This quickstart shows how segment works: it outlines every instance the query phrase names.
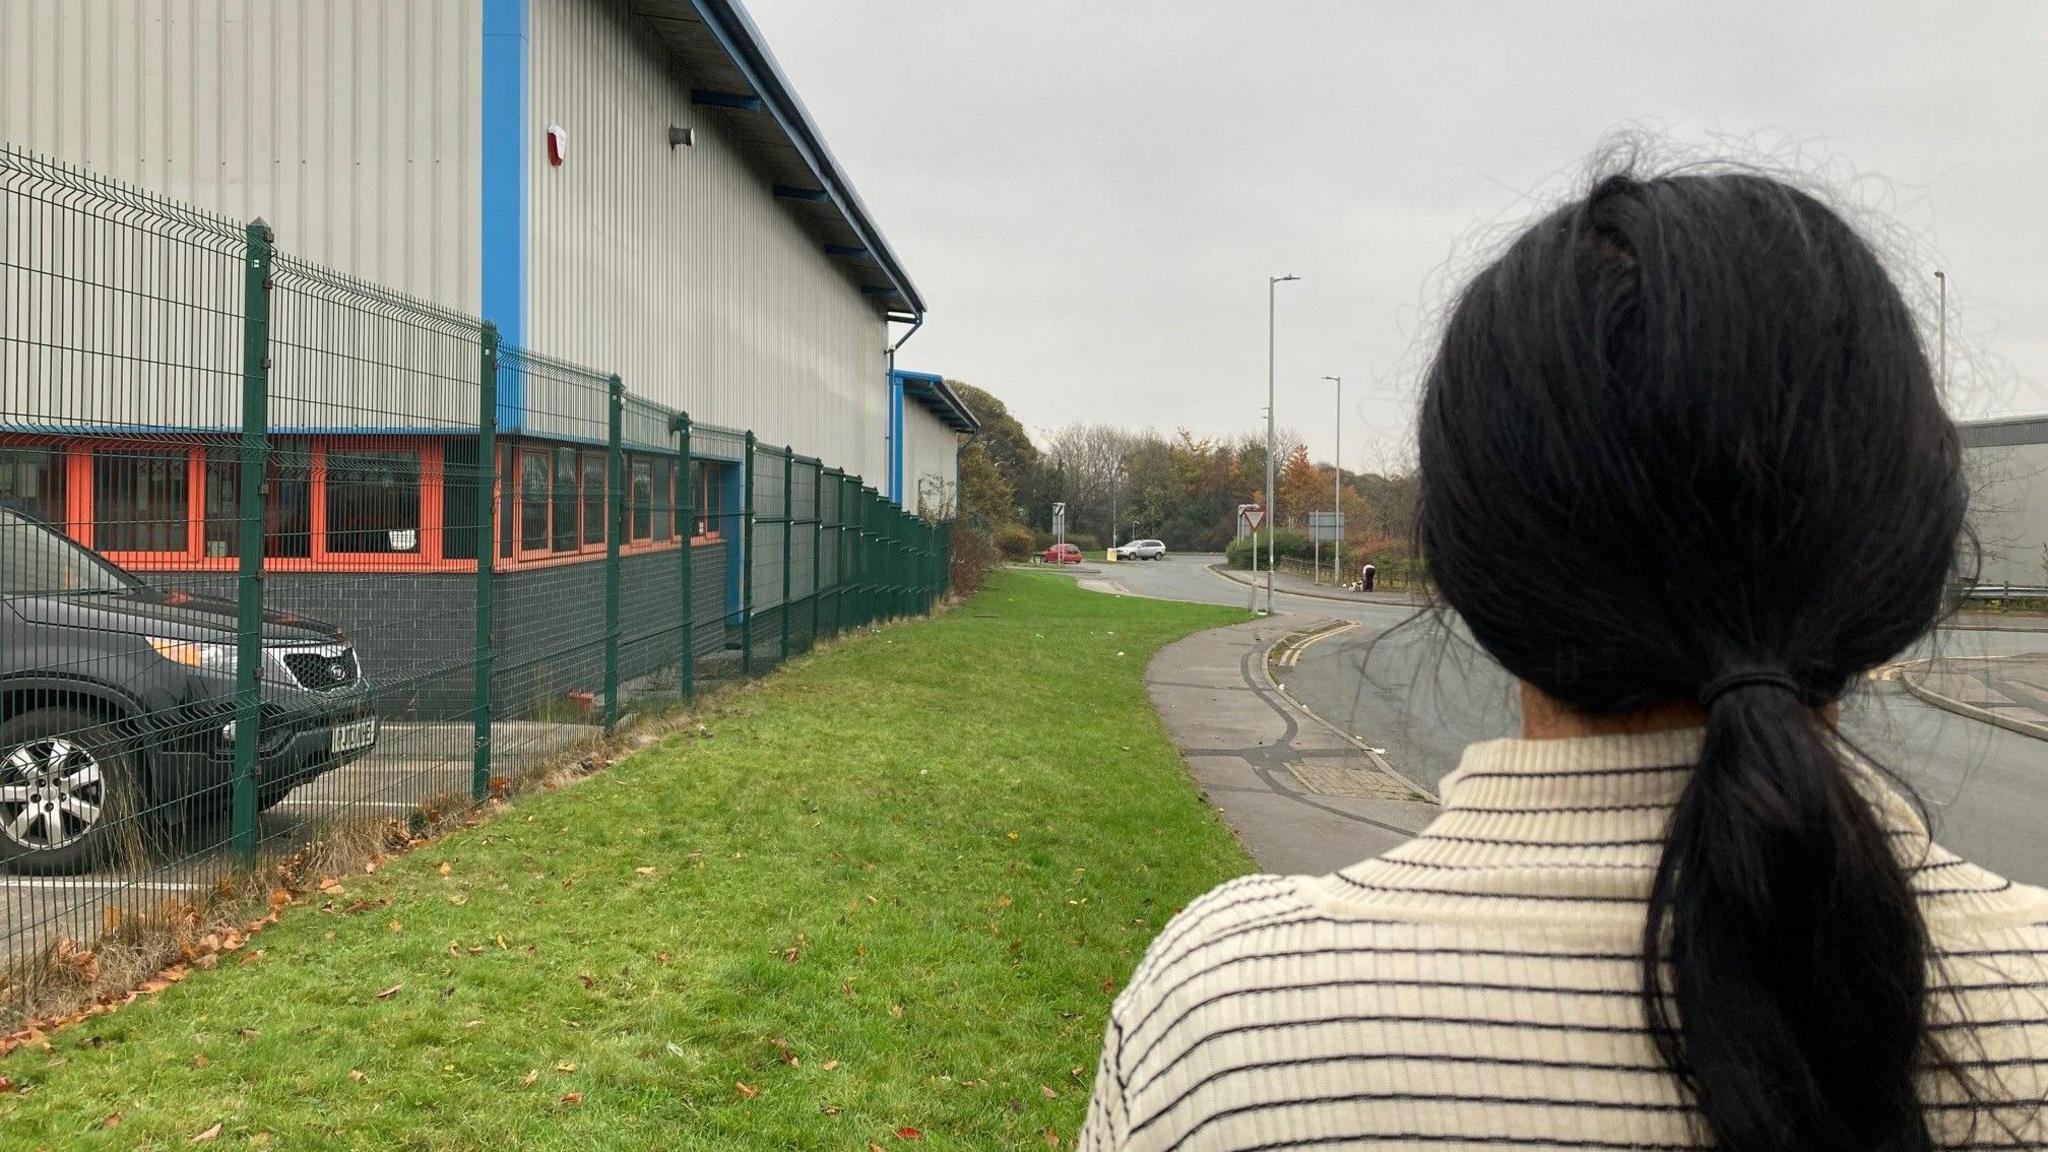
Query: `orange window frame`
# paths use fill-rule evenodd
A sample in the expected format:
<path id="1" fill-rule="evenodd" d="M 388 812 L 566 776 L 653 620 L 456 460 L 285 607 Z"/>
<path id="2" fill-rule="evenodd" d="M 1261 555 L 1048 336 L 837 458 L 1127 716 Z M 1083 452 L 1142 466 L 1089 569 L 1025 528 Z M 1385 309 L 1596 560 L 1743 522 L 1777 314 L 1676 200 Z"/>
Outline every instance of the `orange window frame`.
<path id="1" fill-rule="evenodd" d="M 689 512 L 693 519 L 692 544 L 720 543 L 724 539 L 722 531 L 717 527 L 725 485 L 723 477 L 725 469 L 724 462 L 712 460 L 692 460 L 691 465 L 703 465 L 692 482 L 692 508 Z M 714 492 L 718 499 L 712 500 Z"/>
<path id="2" fill-rule="evenodd" d="M 426 436 L 340 437 L 325 436 L 312 438 L 312 482 L 311 497 L 312 567 L 328 570 L 344 569 L 366 571 L 397 570 L 475 570 L 473 559 L 450 560 L 444 557 L 444 498 L 445 454 L 441 438 Z M 327 545 L 328 461 L 330 451 L 346 457 L 351 452 L 415 451 L 419 462 L 417 552 L 359 553 L 333 550 Z"/>
<path id="3" fill-rule="evenodd" d="M 265 571 L 475 571 L 475 561 L 444 556 L 443 495 L 445 464 L 442 438 L 435 436 L 320 436 L 288 439 L 305 443 L 311 456 L 309 484 L 310 557 L 266 557 Z M 208 462 L 233 458 L 240 448 L 235 444 L 114 438 L 83 439 L 10 436 L 0 439 L 7 446 L 50 447 L 62 454 L 65 471 L 64 530 L 73 540 L 121 566 L 135 571 L 235 571 L 240 558 L 205 556 L 206 492 Z M 352 553 L 329 549 L 326 535 L 327 458 L 330 451 L 345 454 L 348 450 L 409 451 L 419 458 L 419 550 L 409 553 Z M 140 451 L 185 453 L 185 547 L 172 551 L 110 551 L 99 548 L 95 538 L 96 503 L 95 460 L 98 455 Z"/>

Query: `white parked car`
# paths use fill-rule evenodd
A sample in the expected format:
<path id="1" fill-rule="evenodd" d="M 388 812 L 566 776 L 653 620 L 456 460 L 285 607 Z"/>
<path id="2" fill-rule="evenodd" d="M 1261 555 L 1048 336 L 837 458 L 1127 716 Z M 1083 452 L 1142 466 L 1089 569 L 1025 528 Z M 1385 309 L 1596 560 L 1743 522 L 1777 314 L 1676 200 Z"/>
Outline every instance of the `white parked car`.
<path id="1" fill-rule="evenodd" d="M 1162 541 L 1154 539 L 1142 539 L 1128 542 L 1116 549 L 1119 559 L 1128 560 L 1163 560 L 1166 554 L 1166 547 Z"/>

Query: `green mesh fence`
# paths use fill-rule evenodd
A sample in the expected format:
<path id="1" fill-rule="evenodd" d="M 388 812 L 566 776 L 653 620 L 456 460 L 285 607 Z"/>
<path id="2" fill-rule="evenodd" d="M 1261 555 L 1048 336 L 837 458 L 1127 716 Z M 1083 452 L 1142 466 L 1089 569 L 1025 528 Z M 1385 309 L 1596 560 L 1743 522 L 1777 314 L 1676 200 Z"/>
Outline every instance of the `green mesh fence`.
<path id="1" fill-rule="evenodd" d="M 641 398 L 618 376 L 502 344 L 489 324 L 290 257 L 289 240 L 12 150 L 0 149 L 0 743 L 0 901 L 5 901 L 3 1009 L 33 996 L 44 957 L 78 951 L 126 922 L 192 907 L 248 871 L 307 852 L 344 821 L 403 821 L 458 810 L 595 744 L 621 725 L 680 706 L 718 682 L 763 672 L 837 634 L 930 609 L 944 590 L 947 540 L 838 468 Z"/>

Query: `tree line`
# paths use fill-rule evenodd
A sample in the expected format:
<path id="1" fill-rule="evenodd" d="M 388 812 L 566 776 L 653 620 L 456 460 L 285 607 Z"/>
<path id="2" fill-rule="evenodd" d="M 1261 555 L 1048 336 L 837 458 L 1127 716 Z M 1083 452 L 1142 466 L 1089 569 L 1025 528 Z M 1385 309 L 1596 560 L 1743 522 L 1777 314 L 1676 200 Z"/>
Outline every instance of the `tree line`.
<path id="1" fill-rule="evenodd" d="M 1152 430 L 1132 431 L 1102 424 L 1073 423 L 1053 431 L 1039 444 L 998 398 L 969 384 L 948 382 L 982 422 L 982 432 L 960 453 L 958 502 L 961 515 L 988 530 L 1006 553 L 1015 556 L 1042 548 L 1052 528 L 1052 504 L 1066 503 L 1068 539 L 1092 548 L 1136 538 L 1157 538 L 1178 551 L 1221 551 L 1234 538 L 1238 505 L 1264 501 L 1266 446 L 1263 434 L 1247 434 L 1228 440 L 1197 437 L 1183 428 L 1168 436 Z M 1412 470 L 1387 469 L 1343 473 L 1346 550 L 1354 556 L 1406 557 L 1412 537 L 1418 484 Z M 1329 464 L 1313 462 L 1296 433 L 1277 434 L 1276 524 L 1306 532 L 1309 513 L 1333 508 L 1336 473 Z"/>

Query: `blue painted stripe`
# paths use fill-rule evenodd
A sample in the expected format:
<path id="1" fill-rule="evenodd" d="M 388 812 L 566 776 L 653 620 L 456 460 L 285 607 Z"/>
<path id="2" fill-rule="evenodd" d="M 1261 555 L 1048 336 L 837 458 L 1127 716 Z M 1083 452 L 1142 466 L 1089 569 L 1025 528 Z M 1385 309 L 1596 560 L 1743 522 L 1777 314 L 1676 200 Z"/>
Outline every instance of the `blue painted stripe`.
<path id="1" fill-rule="evenodd" d="M 481 142 L 481 314 L 497 325 L 502 344 L 524 347 L 527 312 L 527 139 L 529 131 L 529 0 L 484 0 L 482 25 Z M 497 393 L 499 429 L 517 430 L 523 413 L 523 379 L 515 371 L 500 375 Z"/>

